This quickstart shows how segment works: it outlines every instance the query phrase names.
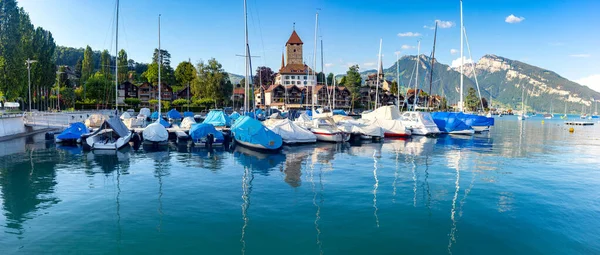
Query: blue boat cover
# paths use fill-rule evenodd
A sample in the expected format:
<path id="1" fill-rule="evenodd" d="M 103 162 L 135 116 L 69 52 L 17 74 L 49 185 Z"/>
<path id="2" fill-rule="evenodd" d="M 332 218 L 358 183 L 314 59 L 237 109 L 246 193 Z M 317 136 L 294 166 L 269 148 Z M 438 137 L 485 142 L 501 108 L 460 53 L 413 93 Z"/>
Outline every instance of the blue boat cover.
<path id="1" fill-rule="evenodd" d="M 266 115 L 265 111 L 264 111 L 261 109 L 256 109 L 254 113 L 257 115 L 257 116 L 262 114 L 262 116 L 265 116 Z"/>
<path id="2" fill-rule="evenodd" d="M 158 111 L 154 112 L 153 112 L 150 117 L 152 119 L 158 119 Z"/>
<path id="3" fill-rule="evenodd" d="M 159 121 L 160 124 L 162 125 L 166 128 L 172 127 L 171 126 L 171 124 L 163 118 L 162 117 Z"/>
<path id="4" fill-rule="evenodd" d="M 209 134 L 213 134 L 217 141 L 221 143 L 224 142 L 224 137 L 222 133 L 220 131 L 216 130 L 214 126 L 210 124 L 202 123 L 198 123 L 200 124 L 193 124 L 189 132 L 191 138 L 195 141 L 202 138 L 206 137 Z"/>
<path id="5" fill-rule="evenodd" d="M 333 115 L 341 115 L 345 116 L 347 115 L 345 111 L 340 109 L 334 109 L 333 111 Z"/>
<path id="6" fill-rule="evenodd" d="M 460 131 L 472 129 L 472 128 L 460 119 L 459 120 L 458 115 L 463 113 L 445 112 L 435 112 L 430 114 L 431 115 L 435 123 L 440 131 L 444 133 L 449 133 L 455 131 Z"/>
<path id="7" fill-rule="evenodd" d="M 229 114 L 230 119 L 235 120 L 241 116 L 238 112 L 233 112 L 230 116 Z"/>
<path id="8" fill-rule="evenodd" d="M 244 116 L 245 115 L 246 116 L 250 116 L 248 117 L 254 118 L 254 113 L 252 112 L 245 112 Z"/>
<path id="9" fill-rule="evenodd" d="M 236 140 L 251 144 L 262 146 L 266 149 L 274 150 L 278 149 L 282 146 L 283 142 L 281 136 L 275 133 L 266 127 L 259 121 L 247 116 L 243 116 L 236 120 L 235 124 L 232 126 L 231 130 Z"/>
<path id="10" fill-rule="evenodd" d="M 78 122 L 74 123 L 73 123 L 66 129 L 57 136 L 58 139 L 65 140 L 77 139 L 81 138 L 81 135 L 88 133 L 88 130 L 84 123 Z"/>
<path id="11" fill-rule="evenodd" d="M 194 113 L 190 111 L 186 111 L 183 113 L 183 117 L 192 117 L 192 118 L 194 117 Z"/>
<path id="12" fill-rule="evenodd" d="M 171 119 L 182 119 L 182 115 L 175 109 L 171 109 L 171 110 L 167 112 L 167 117 Z"/>
<path id="13" fill-rule="evenodd" d="M 225 114 L 225 112 L 221 110 L 211 110 L 207 115 L 203 122 L 203 123 L 210 124 L 214 126 L 230 126 L 231 124 L 231 120 L 227 114 Z"/>
<path id="14" fill-rule="evenodd" d="M 494 119 L 493 117 L 491 118 L 483 116 L 473 114 L 457 113 L 457 118 L 461 120 L 466 124 L 472 127 L 475 126 L 494 126 Z"/>

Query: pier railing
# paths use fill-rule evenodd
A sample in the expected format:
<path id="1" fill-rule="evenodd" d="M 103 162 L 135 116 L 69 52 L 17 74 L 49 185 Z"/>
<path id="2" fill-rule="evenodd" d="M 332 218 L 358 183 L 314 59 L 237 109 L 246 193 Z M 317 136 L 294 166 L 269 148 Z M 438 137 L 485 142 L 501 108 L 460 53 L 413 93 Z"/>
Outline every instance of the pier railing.
<path id="1" fill-rule="evenodd" d="M 44 126 L 50 128 L 60 128 L 67 127 L 71 124 L 75 122 L 84 122 L 90 115 L 99 113 L 104 115 L 110 116 L 111 112 L 109 111 L 74 111 L 72 112 L 28 112 L 22 114 L 24 121 L 25 125 L 36 126 Z"/>

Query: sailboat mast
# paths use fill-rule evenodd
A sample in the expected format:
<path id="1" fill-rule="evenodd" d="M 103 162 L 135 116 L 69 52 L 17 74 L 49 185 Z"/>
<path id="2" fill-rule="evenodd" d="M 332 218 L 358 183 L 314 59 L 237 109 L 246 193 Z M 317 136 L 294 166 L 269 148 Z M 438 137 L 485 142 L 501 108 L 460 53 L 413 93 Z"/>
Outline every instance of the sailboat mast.
<path id="1" fill-rule="evenodd" d="M 115 54 L 115 114 L 117 114 L 118 110 L 118 31 L 119 25 L 118 27 L 119 13 L 119 0 L 117 0 L 116 3 L 116 33 Z"/>
<path id="2" fill-rule="evenodd" d="M 244 107 L 244 111 L 248 113 L 248 107 L 249 107 L 248 103 L 249 89 L 249 61 L 250 55 L 249 57 L 248 40 L 248 36 L 247 15 L 247 2 L 248 1 L 244 0 L 244 14 L 245 36 L 245 58 L 245 84 Z"/>
<path id="3" fill-rule="evenodd" d="M 161 24 L 160 17 L 161 19 L 161 14 L 159 14 L 158 21 L 158 115 L 159 121 L 161 117 L 162 119 L 161 110 L 161 93 L 162 95 L 161 86 L 161 72 L 162 58 L 160 34 L 160 28 Z"/>
<path id="4" fill-rule="evenodd" d="M 415 92 L 415 97 L 413 101 L 413 111 L 417 111 L 416 110 L 418 99 L 418 87 L 419 73 L 420 55 L 420 39 L 418 42 L 418 50 L 416 66 L 416 74 L 415 85 L 415 89 L 414 94 Z"/>
<path id="5" fill-rule="evenodd" d="M 333 76 L 333 80 L 332 78 L 333 86 L 333 93 L 332 91 L 333 97 L 333 101 L 332 112 L 335 108 L 336 94 L 336 92 L 335 94 L 337 88 L 336 85 L 336 79 L 334 74 Z"/>
<path id="6" fill-rule="evenodd" d="M 463 15 L 462 0 L 460 0 L 460 89 L 459 94 L 460 92 L 459 111 L 463 112 L 463 83 L 463 68 L 464 64 L 463 53 Z"/>
<path id="7" fill-rule="evenodd" d="M 399 70 L 399 53 L 397 53 L 397 59 L 396 63 L 397 69 L 397 80 L 396 78 L 397 86 L 397 106 L 399 111 L 400 109 L 400 87 Z"/>
<path id="8" fill-rule="evenodd" d="M 190 89 L 191 91 L 190 81 L 188 81 L 187 98 L 187 110 L 189 113 L 190 97 Z M 191 64 L 192 66 L 191 62 L 191 58 L 189 58 L 188 61 L 189 65 L 188 66 L 188 68 Z"/>
<path id="9" fill-rule="evenodd" d="M 375 102 L 373 110 L 374 110 L 378 107 L 379 97 L 378 99 L 378 94 L 380 83 L 380 75 L 384 75 L 380 73 L 381 68 L 382 70 L 381 56 L 382 44 L 382 40 L 380 37 L 380 44 L 378 56 L 378 63 L 377 76 L 376 89 L 375 98 Z"/>
<path id="10" fill-rule="evenodd" d="M 312 109 L 313 117 L 315 112 L 314 113 L 315 102 L 314 104 L 315 98 L 316 78 L 315 71 L 316 67 L 317 41 L 318 21 L 318 11 L 316 14 L 315 28 L 314 47 L 313 66 L 313 78 L 315 79 L 311 90 L 312 104 Z"/>
<path id="11" fill-rule="evenodd" d="M 437 22 L 436 20 L 435 26 L 434 39 L 432 55 L 431 62 L 430 79 L 429 94 L 429 98 L 430 98 L 427 102 L 427 108 L 429 108 L 429 104 L 431 100 L 432 92 L 432 86 L 434 66 L 435 52 L 436 45 L 437 29 Z"/>

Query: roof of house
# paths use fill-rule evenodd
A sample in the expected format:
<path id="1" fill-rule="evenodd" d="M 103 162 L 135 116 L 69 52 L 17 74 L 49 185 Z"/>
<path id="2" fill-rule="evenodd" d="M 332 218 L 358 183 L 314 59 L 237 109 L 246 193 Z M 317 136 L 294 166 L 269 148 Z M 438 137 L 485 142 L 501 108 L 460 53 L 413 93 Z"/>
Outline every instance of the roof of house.
<path id="1" fill-rule="evenodd" d="M 279 70 L 279 73 L 282 74 L 306 74 L 312 72 L 312 69 L 306 65 L 300 64 L 288 64 Z"/>
<path id="2" fill-rule="evenodd" d="M 242 95 L 246 94 L 244 92 L 244 88 L 234 88 L 233 93 L 236 94 Z"/>
<path id="3" fill-rule="evenodd" d="M 303 43 L 298 35 L 295 30 L 294 30 L 291 35 L 286 44 L 303 44 Z"/>

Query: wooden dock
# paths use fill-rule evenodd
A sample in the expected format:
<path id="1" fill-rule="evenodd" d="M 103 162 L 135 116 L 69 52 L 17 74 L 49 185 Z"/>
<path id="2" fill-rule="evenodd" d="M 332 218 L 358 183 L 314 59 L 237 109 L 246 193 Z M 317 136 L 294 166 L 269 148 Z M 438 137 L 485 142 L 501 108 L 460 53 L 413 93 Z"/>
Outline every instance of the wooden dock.
<path id="1" fill-rule="evenodd" d="M 568 125 L 585 126 L 590 126 L 595 124 L 593 122 L 579 121 L 566 121 L 565 124 Z"/>

